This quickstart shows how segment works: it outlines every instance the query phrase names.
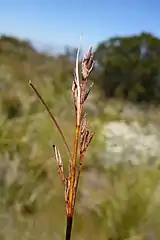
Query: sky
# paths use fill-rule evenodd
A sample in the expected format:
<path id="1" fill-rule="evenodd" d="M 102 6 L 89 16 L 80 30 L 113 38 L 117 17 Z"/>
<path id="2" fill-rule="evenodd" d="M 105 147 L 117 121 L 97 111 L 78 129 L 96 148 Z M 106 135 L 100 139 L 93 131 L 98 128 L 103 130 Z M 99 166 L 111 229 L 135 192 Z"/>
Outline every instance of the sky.
<path id="1" fill-rule="evenodd" d="M 160 36 L 160 0 L 88 0 L 0 0 L 0 34 L 6 34 L 30 40 L 40 45 L 56 46 L 60 48 L 65 45 L 69 45 L 77 47 L 79 46 L 80 38 L 83 32 L 83 39 L 81 44 L 85 50 L 91 45 L 95 46 L 100 42 L 114 36 L 124 36 L 134 34 L 138 34 L 143 31 L 150 32 L 157 36 Z"/>

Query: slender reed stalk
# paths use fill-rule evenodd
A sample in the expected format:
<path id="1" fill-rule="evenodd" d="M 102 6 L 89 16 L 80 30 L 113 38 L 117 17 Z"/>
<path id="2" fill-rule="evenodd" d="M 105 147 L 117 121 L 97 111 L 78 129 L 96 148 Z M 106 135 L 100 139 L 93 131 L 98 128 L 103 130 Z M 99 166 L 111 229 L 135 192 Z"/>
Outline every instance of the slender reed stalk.
<path id="1" fill-rule="evenodd" d="M 61 129 L 55 118 L 40 94 L 39 93 L 36 88 L 30 80 L 29 84 L 32 88 L 42 103 L 49 114 L 52 120 L 56 126 L 62 138 L 70 157 L 69 166 L 69 172 L 67 178 L 64 174 L 63 169 L 63 164 L 60 153 L 57 147 L 53 145 L 54 152 L 57 163 L 60 176 L 64 186 L 64 191 L 66 210 L 67 222 L 65 239 L 70 240 L 71 238 L 72 226 L 75 206 L 76 198 L 80 176 L 81 171 L 83 164 L 84 156 L 89 145 L 95 133 L 89 131 L 87 123 L 86 114 L 83 113 L 83 107 L 93 85 L 93 83 L 87 88 L 88 79 L 91 72 L 94 66 L 94 60 L 92 51 L 91 47 L 88 52 L 84 56 L 82 61 L 81 78 L 81 82 L 79 75 L 79 54 L 80 48 L 77 52 L 76 64 L 73 81 L 72 88 L 73 98 L 75 107 L 76 117 L 76 125 L 74 141 L 73 155 L 72 156 L 67 142 Z M 78 151 L 80 150 L 78 165 L 78 170 L 77 165 Z"/>
<path id="2" fill-rule="evenodd" d="M 40 100 L 41 102 L 44 106 L 50 116 L 50 117 L 56 126 L 62 138 L 65 145 L 70 156 L 71 158 L 71 152 L 68 145 L 63 133 L 60 126 L 59 125 L 56 120 L 54 116 L 50 110 L 46 103 L 36 88 L 33 84 L 31 80 L 29 80 L 29 84 L 32 88 Z"/>

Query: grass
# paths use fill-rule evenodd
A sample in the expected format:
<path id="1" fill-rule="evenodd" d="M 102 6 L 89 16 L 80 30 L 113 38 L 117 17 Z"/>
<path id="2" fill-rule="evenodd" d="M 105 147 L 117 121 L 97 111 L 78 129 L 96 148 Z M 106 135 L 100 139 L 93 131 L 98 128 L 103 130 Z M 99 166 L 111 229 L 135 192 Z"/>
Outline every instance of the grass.
<path id="1" fill-rule="evenodd" d="M 44 56 L 39 53 L 26 50 L 28 55 L 24 62 L 19 62 L 19 54 L 4 56 L 6 52 L 0 55 L 0 113 L 0 227 L 0 239 L 24 240 L 29 239 L 64 239 L 66 226 L 63 187 L 59 178 L 52 148 L 53 142 L 59 148 L 64 165 L 64 172 L 68 171 L 68 156 L 63 142 L 57 130 L 38 101 L 34 93 L 28 87 L 28 80 L 32 79 L 53 112 L 56 119 L 62 128 L 70 149 L 72 149 L 74 135 L 75 115 L 70 106 L 74 107 L 67 85 L 71 87 L 73 64 L 68 62 L 69 71 L 65 80 L 65 86 L 58 76 L 66 76 L 61 74 L 64 64 L 59 58 Z M 98 152 L 103 151 L 103 142 L 99 134 L 102 124 L 107 120 L 102 111 L 100 115 L 88 116 L 91 128 L 96 130 L 96 134 L 88 150 L 82 171 L 77 199 L 73 229 L 72 239 L 79 240 L 83 239 L 120 240 L 137 240 L 160 239 L 159 220 L 159 159 L 154 163 L 147 162 L 136 165 L 123 162 L 104 168 L 105 159 L 98 159 Z M 149 116 L 151 122 L 153 115 L 157 116 L 155 110 Z M 106 103 L 102 103 L 102 110 Z"/>
<path id="2" fill-rule="evenodd" d="M 72 231 L 73 220 L 75 208 L 76 198 L 80 176 L 84 160 L 84 156 L 91 141 L 94 135 L 95 134 L 90 132 L 87 124 L 86 113 L 83 113 L 83 106 L 89 94 L 93 84 L 87 89 L 88 78 L 93 68 L 94 64 L 92 48 L 87 52 L 82 61 L 82 79 L 80 82 L 79 71 L 79 48 L 77 54 L 76 65 L 73 83 L 72 85 L 73 99 L 75 107 L 76 116 L 75 135 L 74 143 L 73 156 L 72 155 L 68 144 L 61 128 L 56 120 L 54 116 L 38 91 L 31 81 L 29 81 L 29 84 L 36 94 L 47 111 L 50 117 L 57 129 L 63 141 L 69 155 L 69 162 L 68 167 L 69 171 L 66 177 L 65 173 L 64 175 L 63 161 L 61 157 L 59 149 L 53 143 L 53 149 L 54 151 L 59 173 L 64 187 L 64 196 L 66 208 L 67 223 L 66 230 L 66 235 L 65 239 L 70 240 Z M 77 159 L 79 159 L 79 166 L 77 166 Z M 79 156 L 77 155 L 79 150 Z"/>

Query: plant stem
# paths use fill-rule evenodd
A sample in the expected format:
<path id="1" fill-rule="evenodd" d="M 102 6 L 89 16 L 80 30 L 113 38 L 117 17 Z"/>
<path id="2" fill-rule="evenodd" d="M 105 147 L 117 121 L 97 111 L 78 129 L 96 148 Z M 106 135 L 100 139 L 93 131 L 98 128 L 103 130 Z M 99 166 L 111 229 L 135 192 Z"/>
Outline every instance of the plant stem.
<path id="1" fill-rule="evenodd" d="M 44 106 L 51 118 L 58 130 L 62 138 L 68 152 L 70 157 L 71 157 L 71 153 L 67 142 L 61 129 L 61 128 L 57 122 L 55 118 L 49 108 L 40 94 L 37 90 L 35 86 L 33 84 L 31 80 L 30 79 L 29 84 L 32 88 L 40 100 L 41 102 Z"/>
<path id="2" fill-rule="evenodd" d="M 76 130 L 74 145 L 74 149 L 72 162 L 70 178 L 70 184 L 69 201 L 69 205 L 68 214 L 69 216 L 73 215 L 73 210 L 74 204 L 73 206 L 73 201 L 75 194 L 75 187 L 74 189 L 76 170 L 76 162 L 77 158 L 78 146 L 78 142 L 80 127 L 78 126 L 77 125 Z"/>
<path id="3" fill-rule="evenodd" d="M 66 232 L 66 236 L 65 240 L 70 240 L 71 239 L 71 235 L 72 227 L 73 217 L 71 216 L 67 216 L 67 225 Z"/>
<path id="4" fill-rule="evenodd" d="M 76 128 L 76 130 L 74 144 L 74 150 L 73 154 L 72 163 L 70 177 L 70 184 L 69 197 L 68 206 L 67 221 L 66 236 L 66 240 L 70 240 L 71 236 L 72 226 L 72 219 L 74 214 L 75 198 L 76 193 L 75 192 L 75 184 L 76 168 L 76 164 L 78 148 L 79 136 L 80 129 L 80 125 L 77 125 Z"/>

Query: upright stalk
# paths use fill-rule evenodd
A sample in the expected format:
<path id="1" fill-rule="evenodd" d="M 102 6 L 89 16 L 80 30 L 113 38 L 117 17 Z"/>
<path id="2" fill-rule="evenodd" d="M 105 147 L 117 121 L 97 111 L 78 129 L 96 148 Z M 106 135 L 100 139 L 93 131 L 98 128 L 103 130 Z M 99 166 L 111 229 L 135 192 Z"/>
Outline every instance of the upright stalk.
<path id="1" fill-rule="evenodd" d="M 78 66 L 79 49 L 78 48 L 76 63 L 75 75 L 72 87 L 73 94 L 76 112 L 76 128 L 74 144 L 73 158 L 72 159 L 70 171 L 69 176 L 69 181 L 70 185 L 69 188 L 69 192 L 67 204 L 67 221 L 66 236 L 66 240 L 70 240 L 71 238 L 72 226 L 74 211 L 79 179 L 82 166 L 84 155 L 88 146 L 92 139 L 94 134 L 89 132 L 88 127 L 87 129 L 86 115 L 82 116 L 82 112 L 84 103 L 87 98 L 92 86 L 92 84 L 88 90 L 86 90 L 86 88 L 88 81 L 88 77 L 92 69 L 94 64 L 93 55 L 91 52 L 91 48 L 88 53 L 84 56 L 82 63 L 82 80 L 80 84 Z M 78 151 L 79 141 L 79 136 L 80 138 L 80 157 L 78 173 L 76 178 L 77 155 Z"/>
<path id="2" fill-rule="evenodd" d="M 76 131 L 74 145 L 74 152 L 72 162 L 71 174 L 70 179 L 70 188 L 69 195 L 68 206 L 67 221 L 66 238 L 66 240 L 70 240 L 71 236 L 72 226 L 74 210 L 74 206 L 75 188 L 75 184 L 76 168 L 76 164 L 78 148 L 78 138 L 79 140 L 80 125 L 76 126 Z"/>
<path id="3" fill-rule="evenodd" d="M 74 141 L 73 156 L 71 154 L 68 144 L 60 127 L 47 105 L 31 81 L 29 81 L 29 84 L 32 88 L 42 103 L 44 105 L 52 120 L 55 124 L 61 136 L 69 154 L 69 172 L 67 178 L 64 174 L 63 167 L 63 162 L 59 151 L 57 147 L 53 144 L 53 148 L 58 167 L 59 173 L 64 186 L 64 192 L 66 208 L 67 223 L 66 227 L 65 240 L 70 240 L 71 238 L 72 227 L 75 205 L 76 197 L 77 193 L 79 180 L 85 154 L 88 147 L 94 135 L 95 134 L 89 131 L 86 118 L 86 114 L 83 114 L 83 106 L 89 94 L 93 84 L 90 85 L 88 89 L 87 88 L 88 79 L 89 75 L 92 70 L 94 65 L 94 61 L 93 56 L 92 49 L 91 47 L 85 55 L 82 61 L 82 77 L 80 82 L 78 69 L 79 63 L 79 48 L 77 54 L 76 65 L 74 77 L 72 86 L 72 90 L 75 108 L 76 114 L 76 125 Z M 77 160 L 78 150 L 80 150 L 80 156 L 78 164 L 78 170 L 77 167 Z"/>
<path id="4" fill-rule="evenodd" d="M 72 225 L 73 220 L 73 216 L 67 216 L 67 221 L 66 234 L 65 240 L 70 240 L 71 239 Z"/>

